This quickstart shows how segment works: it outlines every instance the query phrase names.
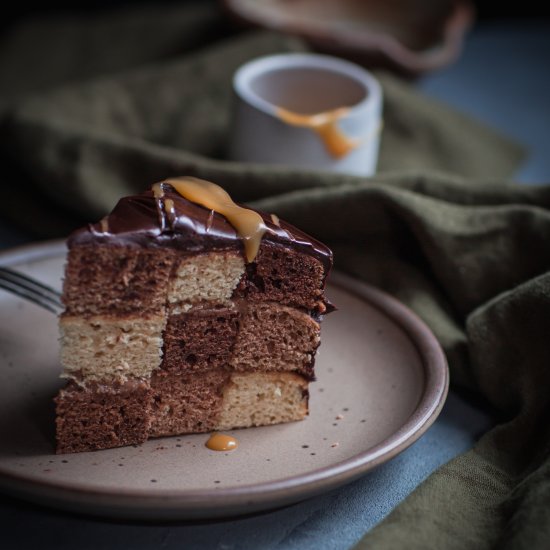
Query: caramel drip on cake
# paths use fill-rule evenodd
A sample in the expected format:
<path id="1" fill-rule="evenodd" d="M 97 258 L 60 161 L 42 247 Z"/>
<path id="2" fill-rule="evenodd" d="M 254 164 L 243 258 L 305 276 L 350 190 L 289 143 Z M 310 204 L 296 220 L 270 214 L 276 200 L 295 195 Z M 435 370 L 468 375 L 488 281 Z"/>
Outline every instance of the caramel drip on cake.
<path id="1" fill-rule="evenodd" d="M 359 140 L 352 139 L 345 135 L 338 126 L 338 121 L 342 118 L 349 112 L 349 108 L 343 107 L 329 111 L 307 115 L 298 113 L 279 107 L 277 110 L 277 116 L 286 123 L 293 126 L 308 128 L 317 133 L 329 154 L 336 158 L 342 158 L 348 154 L 359 145 Z"/>
<path id="2" fill-rule="evenodd" d="M 253 262 L 259 250 L 261 240 L 267 228 L 261 216 L 255 211 L 237 205 L 223 188 L 211 182 L 193 177 L 182 177 L 165 180 L 167 184 L 171 185 L 181 196 L 190 201 L 212 210 L 226 217 L 238 234 L 244 240 L 245 254 L 248 262 Z"/>

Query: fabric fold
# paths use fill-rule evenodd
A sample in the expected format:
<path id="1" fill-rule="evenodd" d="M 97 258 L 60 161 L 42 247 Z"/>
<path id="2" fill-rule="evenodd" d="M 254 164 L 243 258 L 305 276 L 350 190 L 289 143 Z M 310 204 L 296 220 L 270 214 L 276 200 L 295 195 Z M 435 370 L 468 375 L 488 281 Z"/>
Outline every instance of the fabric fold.
<path id="1" fill-rule="evenodd" d="M 34 90 L 35 84 L 27 85 L 34 93 L 22 94 L 5 109 L 0 119 L 0 156 L 11 169 L 5 177 L 24 181 L 29 190 L 38 189 L 58 208 L 84 221 L 103 216 L 120 196 L 141 191 L 153 182 L 169 176 L 185 174 L 213 179 L 222 185 L 236 188 L 236 199 L 244 202 L 290 190 L 294 187 L 337 185 L 359 180 L 350 176 L 298 171 L 290 168 L 232 163 L 225 156 L 231 135 L 232 75 L 238 67 L 252 58 L 275 53 L 303 50 L 305 46 L 297 40 L 267 32 L 249 32 L 218 41 L 188 53 L 93 78 L 87 76 L 79 82 L 64 81 L 39 93 Z M 417 93 L 411 86 L 389 75 L 379 74 L 384 91 L 384 119 L 379 166 L 380 173 L 408 170 L 439 171 L 477 178 L 509 178 L 524 154 L 520 147 L 476 121 Z M 43 208 L 43 215 L 32 223 L 20 216 L 13 216 L 13 205 L 18 202 L 17 191 L 6 186 L 11 196 L 1 213 L 27 229 L 41 227 L 42 236 L 58 236 L 63 224 L 50 222 L 47 208 Z M 13 63 L 0 64 L 0 74 L 11 67 Z"/>

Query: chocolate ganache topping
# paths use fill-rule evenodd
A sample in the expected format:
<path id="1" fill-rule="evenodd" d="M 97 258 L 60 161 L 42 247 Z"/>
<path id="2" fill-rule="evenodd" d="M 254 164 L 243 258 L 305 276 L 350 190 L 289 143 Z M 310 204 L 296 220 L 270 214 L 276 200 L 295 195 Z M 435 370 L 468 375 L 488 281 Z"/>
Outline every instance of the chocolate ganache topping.
<path id="1" fill-rule="evenodd" d="M 136 245 L 148 247 L 165 247 L 176 248 L 183 253 L 195 254 L 205 252 L 238 249 L 245 253 L 243 239 L 235 228 L 224 215 L 184 198 L 169 182 L 165 180 L 143 194 L 121 198 L 111 213 L 96 224 L 91 224 L 75 232 L 69 237 L 68 244 L 69 248 L 79 245 L 98 243 L 121 245 Z M 329 248 L 293 226 L 273 216 L 254 210 L 263 221 L 262 239 L 274 243 L 278 243 L 314 257 L 323 263 L 327 274 L 332 265 L 332 253 Z M 197 178 L 180 178 L 199 182 Z"/>

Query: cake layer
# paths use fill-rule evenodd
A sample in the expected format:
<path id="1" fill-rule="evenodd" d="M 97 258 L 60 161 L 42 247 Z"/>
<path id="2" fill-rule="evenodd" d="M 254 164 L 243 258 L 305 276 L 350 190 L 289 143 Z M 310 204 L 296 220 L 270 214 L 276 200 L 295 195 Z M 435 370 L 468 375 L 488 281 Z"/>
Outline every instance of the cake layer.
<path id="1" fill-rule="evenodd" d="M 164 311 L 168 284 L 172 272 L 176 254 L 173 250 L 148 249 L 128 246 L 119 246 L 109 247 L 91 244 L 70 248 L 63 287 L 63 300 L 66 314 L 89 316 L 102 314 L 123 315 L 134 313 L 158 313 Z"/>
<path id="2" fill-rule="evenodd" d="M 188 433 L 197 433 L 211 431 L 216 428 L 223 401 L 223 390 L 230 377 L 230 373 L 223 369 L 220 369 L 201 373 L 200 375 L 169 372 L 156 372 L 151 379 L 151 385 L 153 392 L 152 400 L 150 437 L 167 436 Z"/>
<path id="3" fill-rule="evenodd" d="M 308 381 L 295 373 L 285 372 L 267 372 L 229 373 L 223 370 L 204 373 L 199 376 L 189 375 L 179 376 L 174 373 L 155 373 L 151 380 L 153 392 L 152 415 L 150 437 L 156 437 L 190 433 L 197 433 L 274 424 L 304 419 L 308 412 Z"/>
<path id="4" fill-rule="evenodd" d="M 230 295 L 262 301 L 276 301 L 323 315 L 330 306 L 323 294 L 325 279 L 332 263 L 332 254 L 327 247 L 289 224 L 257 211 L 265 229 L 257 255 L 245 265 L 243 240 L 224 216 L 184 198 L 168 184 L 160 183 L 156 193 L 149 191 L 140 195 L 121 199 L 111 214 L 98 223 L 76 232 L 69 239 L 69 260 L 64 291 L 67 310 L 86 314 L 120 310 L 124 312 L 162 307 L 166 301 L 166 288 L 170 289 L 168 299 L 169 303 L 226 300 Z M 174 257 L 178 258 L 179 266 L 174 264 Z"/>
<path id="5" fill-rule="evenodd" d="M 181 372 L 197 372 L 229 366 L 231 360 L 239 326 L 239 311 L 235 308 L 225 308 L 209 308 L 193 309 L 185 313 L 169 315 L 164 336 L 164 358 L 162 364 L 162 369 L 168 371 Z"/>
<path id="6" fill-rule="evenodd" d="M 241 283 L 240 288 L 244 297 L 254 301 L 271 301 L 320 313 L 324 313 L 326 309 L 323 291 L 324 287 L 325 269 L 322 263 L 316 258 L 285 247 L 277 243 L 263 242 L 255 261 L 248 264 L 246 277 Z"/>
<path id="7" fill-rule="evenodd" d="M 320 325 L 308 315 L 302 311 L 275 303 L 252 303 L 247 304 L 246 310 L 240 316 L 239 327 L 233 352 L 230 362 L 231 367 L 238 371 L 296 371 L 312 380 L 313 377 L 313 365 L 315 353 L 320 343 Z"/>
<path id="8" fill-rule="evenodd" d="M 90 384 L 85 388 L 71 380 L 66 387 L 61 390 L 56 398 L 56 420 L 57 454 L 90 451 L 143 443 L 150 435 L 152 391 L 148 382 L 129 381 L 123 384 L 116 383 L 112 385 Z"/>
<path id="9" fill-rule="evenodd" d="M 161 366 L 162 370 L 178 372 L 200 372 L 220 367 L 238 371 L 266 371 L 270 370 L 295 371 L 309 378 L 313 379 L 313 362 L 316 350 L 320 342 L 320 325 L 303 311 L 273 303 L 238 303 L 235 308 L 208 308 L 194 309 L 182 314 L 171 315 L 168 319 L 164 337 L 164 357 Z"/>
<path id="10" fill-rule="evenodd" d="M 93 384 L 82 387 L 72 380 L 56 397 L 57 453 L 66 453 L 96 450 L 142 443 L 149 438 L 155 437 L 275 424 L 303 419 L 308 413 L 308 381 L 301 376 L 288 372 L 248 373 L 230 373 L 218 369 L 198 376 L 156 372 L 149 381 L 131 381 L 109 385 Z"/>
<path id="11" fill-rule="evenodd" d="M 225 304 L 230 300 L 245 271 L 245 265 L 242 256 L 234 252 L 213 252 L 189 257 L 184 257 L 179 260 L 175 272 L 171 278 L 167 299 L 171 307 L 179 306 L 185 310 L 191 305 L 203 302 Z"/>
<path id="12" fill-rule="evenodd" d="M 192 372 L 200 373 L 218 368 L 240 371 L 296 371 L 312 380 L 314 356 L 320 341 L 320 325 L 303 311 L 273 303 L 237 303 L 232 309 L 222 306 L 194 308 L 185 313 L 174 314 L 165 319 L 164 315 L 150 316 L 128 315 L 124 317 L 99 316 L 85 317 L 63 314 L 60 320 L 61 342 L 61 362 L 64 368 L 64 376 L 77 378 L 84 383 L 88 381 L 110 381 L 118 378 L 123 381 L 129 378 L 148 379 L 157 368 L 182 374 Z"/>
<path id="13" fill-rule="evenodd" d="M 214 428 L 216 430 L 224 430 L 276 424 L 304 419 L 308 412 L 308 382 L 302 377 L 293 373 L 285 372 L 268 372 L 266 373 L 251 373 L 233 374 L 230 380 L 224 389 L 222 405 L 220 415 Z"/>
<path id="14" fill-rule="evenodd" d="M 168 305 L 171 310 L 185 311 L 200 303 L 226 304 L 232 299 L 276 302 L 320 314 L 326 312 L 326 302 L 323 296 L 324 266 L 318 259 L 275 244 L 263 243 L 255 261 L 245 266 L 243 258 L 234 252 L 213 252 L 176 258 L 174 250 L 161 248 L 141 249 L 117 246 L 113 247 L 91 245 L 75 246 L 70 250 L 64 284 L 64 302 L 67 314 L 89 316 L 104 314 L 125 316 L 134 313 L 162 313 Z"/>
<path id="15" fill-rule="evenodd" d="M 64 369 L 63 377 L 76 377 L 82 381 L 112 381 L 116 379 L 123 381 L 129 378 L 148 378 L 153 370 L 160 367 L 163 341 L 162 336 L 166 321 L 164 315 L 127 315 L 123 317 L 115 317 L 104 315 L 85 317 L 63 314 L 60 319 L 61 347 L 60 359 Z"/>

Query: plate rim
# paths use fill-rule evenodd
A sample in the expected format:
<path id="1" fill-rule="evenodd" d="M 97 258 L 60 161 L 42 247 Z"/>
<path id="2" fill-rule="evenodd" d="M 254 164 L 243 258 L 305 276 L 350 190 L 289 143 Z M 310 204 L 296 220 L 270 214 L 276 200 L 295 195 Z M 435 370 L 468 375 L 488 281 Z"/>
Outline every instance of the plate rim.
<path id="1" fill-rule="evenodd" d="M 330 276 L 330 284 L 341 288 L 366 301 L 388 317 L 403 330 L 417 351 L 424 371 L 424 382 L 421 396 L 413 412 L 403 425 L 383 441 L 348 459 L 302 474 L 256 484 L 196 490 L 146 489 L 124 490 L 93 489 L 73 483 L 65 484 L 59 481 L 33 480 L 19 474 L 0 470 L 0 488 L 12 495 L 36 502 L 74 511 L 76 505 L 78 511 L 111 517 L 143 519 L 190 519 L 224 517 L 268 510 L 316 496 L 351 482 L 396 456 L 414 443 L 428 430 L 442 410 L 449 390 L 449 371 L 446 358 L 439 342 L 424 321 L 413 311 L 386 292 L 343 273 L 333 270 Z M 0 264 L 10 265 L 64 255 L 66 247 L 64 240 L 38 242 L 0 251 Z"/>

